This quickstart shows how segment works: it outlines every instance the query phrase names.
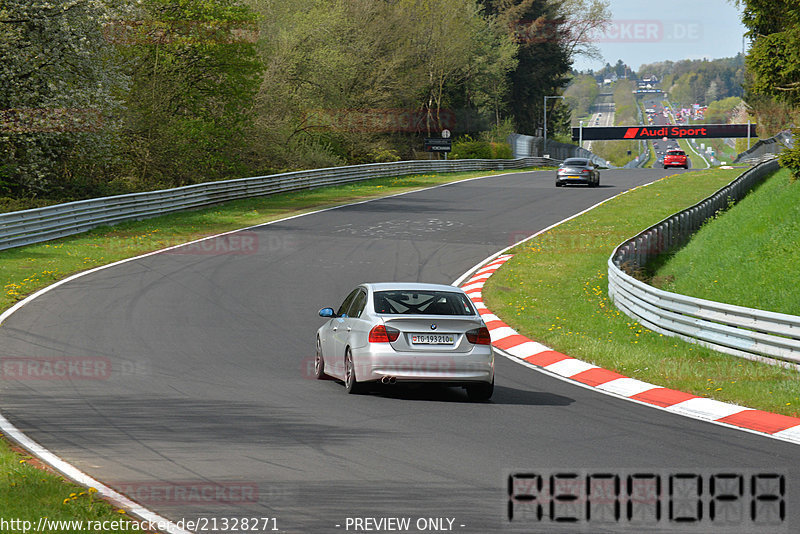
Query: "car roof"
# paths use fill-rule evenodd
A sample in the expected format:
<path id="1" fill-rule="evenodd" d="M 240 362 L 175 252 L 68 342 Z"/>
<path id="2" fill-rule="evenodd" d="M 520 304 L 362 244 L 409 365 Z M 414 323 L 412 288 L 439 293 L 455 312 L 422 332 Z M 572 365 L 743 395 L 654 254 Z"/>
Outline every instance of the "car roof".
<path id="1" fill-rule="evenodd" d="M 361 285 L 375 291 L 399 290 L 404 291 L 414 290 L 421 291 L 439 291 L 464 292 L 460 288 L 450 285 L 413 282 L 381 282 L 379 283 L 365 283 Z"/>

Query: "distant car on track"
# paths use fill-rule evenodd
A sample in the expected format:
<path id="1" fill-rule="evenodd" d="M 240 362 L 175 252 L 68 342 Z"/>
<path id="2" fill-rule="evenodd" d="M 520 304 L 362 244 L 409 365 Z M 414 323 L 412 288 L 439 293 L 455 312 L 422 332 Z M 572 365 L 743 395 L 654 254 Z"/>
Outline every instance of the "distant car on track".
<path id="1" fill-rule="evenodd" d="M 664 155 L 663 164 L 663 168 L 674 167 L 681 167 L 688 170 L 688 159 L 684 151 L 679 149 L 668 149 Z"/>
<path id="2" fill-rule="evenodd" d="M 591 187 L 595 187 L 599 186 L 600 180 L 600 174 L 598 168 L 589 160 L 585 158 L 568 158 L 558 167 L 555 183 L 556 187 L 560 187 L 565 184 L 576 183 L 585 183 Z"/>
<path id="3" fill-rule="evenodd" d="M 417 283 L 369 283 L 360 285 L 350 292 L 336 311 L 329 307 L 320 310 L 319 315 L 329 320 L 317 331 L 314 375 L 321 380 L 326 375 L 342 380 L 348 393 L 358 393 L 371 384 L 432 383 L 464 387 L 470 400 L 487 400 L 492 396 L 494 387 L 494 358 L 489 330 L 464 291 L 454 286 Z"/>

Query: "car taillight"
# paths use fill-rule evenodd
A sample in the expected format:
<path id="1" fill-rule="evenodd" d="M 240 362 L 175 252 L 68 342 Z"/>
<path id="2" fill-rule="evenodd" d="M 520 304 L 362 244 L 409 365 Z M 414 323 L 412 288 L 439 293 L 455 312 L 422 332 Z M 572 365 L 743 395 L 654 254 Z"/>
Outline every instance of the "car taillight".
<path id="1" fill-rule="evenodd" d="M 491 341 L 490 332 L 486 326 L 480 328 L 471 330 L 466 332 L 467 339 L 470 343 L 478 345 L 490 345 Z"/>
<path id="2" fill-rule="evenodd" d="M 583 172 L 581 173 L 587 173 L 591 172 L 587 169 L 585 169 L 581 171 Z"/>
<path id="3" fill-rule="evenodd" d="M 387 327 L 383 325 L 375 325 L 369 333 L 368 340 L 371 343 L 388 343 L 396 341 L 398 339 L 400 332 L 399 330 L 391 327 Z"/>

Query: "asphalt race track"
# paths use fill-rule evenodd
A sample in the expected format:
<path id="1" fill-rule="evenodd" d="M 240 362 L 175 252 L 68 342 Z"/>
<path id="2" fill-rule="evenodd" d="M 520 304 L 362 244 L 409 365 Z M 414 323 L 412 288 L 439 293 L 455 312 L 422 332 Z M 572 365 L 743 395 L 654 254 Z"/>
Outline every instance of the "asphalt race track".
<path id="1" fill-rule="evenodd" d="M 9 379 L 0 381 L 1 412 L 23 432 L 74 465 L 173 520 L 245 517 L 271 517 L 280 532 L 354 532 L 347 518 L 377 517 L 450 518 L 456 532 L 659 532 L 663 522 L 653 526 L 610 524 L 507 523 L 507 480 L 510 471 L 589 469 L 612 473 L 632 469 L 709 476 L 714 473 L 783 472 L 787 482 L 786 521 L 762 531 L 742 519 L 743 531 L 727 524 L 721 532 L 797 532 L 800 528 L 800 449 L 796 445 L 693 420 L 571 385 L 498 356 L 495 394 L 490 404 L 470 403 L 461 389 L 388 389 L 362 396 L 347 396 L 340 382 L 311 380 L 318 308 L 338 305 L 351 288 L 362 281 L 417 281 L 450 283 L 487 256 L 532 233 L 625 190 L 680 171 L 656 169 L 603 171 L 600 188 L 555 187 L 553 171 L 495 176 L 317 213 L 258 228 L 245 236 L 257 245 L 242 254 L 222 254 L 197 249 L 158 254 L 93 273 L 62 285 L 25 306 L 0 327 L 0 358 L 71 358 L 111 368 L 77 380 Z M 709 527 L 688 527 L 687 532 L 717 532 Z"/>

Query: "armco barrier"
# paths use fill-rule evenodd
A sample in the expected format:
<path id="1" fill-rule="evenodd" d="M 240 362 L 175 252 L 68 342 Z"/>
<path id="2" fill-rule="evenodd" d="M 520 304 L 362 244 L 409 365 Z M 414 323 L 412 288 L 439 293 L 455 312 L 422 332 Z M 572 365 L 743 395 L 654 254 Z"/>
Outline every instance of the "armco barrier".
<path id="1" fill-rule="evenodd" d="M 774 155 L 780 154 L 785 148 L 794 146 L 794 140 L 790 131 L 784 131 L 771 138 L 760 140 L 748 150 L 739 154 L 733 162 L 735 164 L 745 163 L 746 164 L 756 164 Z"/>
<path id="2" fill-rule="evenodd" d="M 609 294 L 616 307 L 651 330 L 704 345 L 719 351 L 751 359 L 775 359 L 784 362 L 800 363 L 800 317 L 714 302 L 659 290 L 631 276 L 645 266 L 651 258 L 683 246 L 705 222 L 733 202 L 741 200 L 751 189 L 779 167 L 778 162 L 773 159 L 752 168 L 705 200 L 662 221 L 619 245 L 608 260 Z"/>
<path id="3" fill-rule="evenodd" d="M 290 172 L 272 175 L 206 183 L 164 190 L 107 197 L 67 203 L 47 207 L 0 214 L 0 250 L 46 241 L 83 232 L 102 225 L 110 225 L 128 220 L 143 219 L 181 210 L 211 205 L 230 200 L 346 183 L 384 177 L 428 173 L 515 169 L 558 164 L 557 160 L 533 157 L 508 160 L 424 160 L 369 164 Z"/>
<path id="4" fill-rule="evenodd" d="M 535 137 L 513 133 L 508 137 L 508 141 L 512 148 L 514 157 L 530 157 L 536 154 L 540 155 L 545 154 L 557 160 L 564 160 L 571 157 L 580 157 L 588 159 L 598 166 L 608 166 L 608 162 L 604 159 L 583 148 L 576 145 L 563 143 L 548 139 L 546 151 L 544 149 L 542 137 Z"/>

